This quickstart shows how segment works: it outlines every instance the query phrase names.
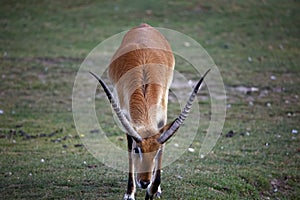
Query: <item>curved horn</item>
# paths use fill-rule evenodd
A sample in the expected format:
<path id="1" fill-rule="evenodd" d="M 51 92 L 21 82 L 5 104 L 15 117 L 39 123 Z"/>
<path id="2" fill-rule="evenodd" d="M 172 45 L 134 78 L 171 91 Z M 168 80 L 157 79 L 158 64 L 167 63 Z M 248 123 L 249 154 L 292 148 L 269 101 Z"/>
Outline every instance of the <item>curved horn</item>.
<path id="1" fill-rule="evenodd" d="M 102 79 L 94 73 L 92 72 L 89 73 L 94 76 L 99 82 L 104 90 L 111 104 L 113 109 L 117 115 L 121 123 L 128 133 L 128 135 L 132 136 L 135 141 L 137 142 L 141 142 L 142 140 L 141 136 L 135 131 L 128 121 L 121 109 L 118 105 L 116 100 L 113 96 L 111 92 L 108 87 Z"/>
<path id="2" fill-rule="evenodd" d="M 157 139 L 159 143 L 163 144 L 164 143 L 173 136 L 180 126 L 181 126 L 188 115 L 195 98 L 196 95 L 205 77 L 210 70 L 210 69 L 206 71 L 206 72 L 201 78 L 195 86 L 184 108 L 180 115 L 173 121 L 168 129 Z"/>

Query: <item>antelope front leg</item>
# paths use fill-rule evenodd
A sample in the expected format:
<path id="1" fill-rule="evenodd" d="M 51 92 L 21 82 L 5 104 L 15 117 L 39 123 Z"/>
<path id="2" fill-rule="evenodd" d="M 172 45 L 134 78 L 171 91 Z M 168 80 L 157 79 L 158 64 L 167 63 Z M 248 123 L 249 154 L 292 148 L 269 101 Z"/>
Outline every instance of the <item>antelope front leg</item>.
<path id="1" fill-rule="evenodd" d="M 135 200 L 135 196 L 134 198 L 135 192 L 135 186 L 134 179 L 133 175 L 134 177 L 133 173 L 131 173 L 129 172 L 128 176 L 128 180 L 127 191 L 125 195 L 124 196 L 124 200 Z"/>
<path id="2" fill-rule="evenodd" d="M 132 158 L 131 152 L 132 150 L 132 143 L 133 141 L 131 137 L 127 135 L 128 151 L 129 168 L 128 179 L 127 190 L 125 195 L 124 196 L 124 200 L 135 200 L 135 196 L 134 198 L 135 193 L 135 189 L 134 174 L 134 170 Z"/>
<path id="3" fill-rule="evenodd" d="M 160 198 L 161 194 L 161 189 L 160 185 L 161 181 L 161 173 L 162 161 L 163 149 L 164 147 L 162 146 L 158 153 L 156 157 L 157 161 L 156 171 L 155 172 L 153 176 L 153 180 L 149 186 L 148 186 L 146 194 L 145 200 L 153 200 L 154 197 L 156 197 Z"/>
<path id="4" fill-rule="evenodd" d="M 153 182 L 148 186 L 146 194 L 145 200 L 153 200 L 154 197 L 156 197 L 160 198 L 161 194 L 161 190 L 160 186 L 161 180 L 160 169 L 158 169 L 155 173 L 155 178 Z"/>

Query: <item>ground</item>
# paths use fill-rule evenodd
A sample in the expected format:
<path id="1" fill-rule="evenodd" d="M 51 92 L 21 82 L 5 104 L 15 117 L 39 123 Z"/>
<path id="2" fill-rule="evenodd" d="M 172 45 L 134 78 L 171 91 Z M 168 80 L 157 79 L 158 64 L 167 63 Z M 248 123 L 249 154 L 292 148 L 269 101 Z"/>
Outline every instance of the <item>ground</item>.
<path id="1" fill-rule="evenodd" d="M 4 199 L 121 199 L 126 188 L 127 174 L 105 166 L 87 151 L 82 142 L 83 135 L 77 134 L 72 114 L 72 89 L 77 71 L 84 59 L 93 48 L 108 37 L 145 22 L 157 27 L 163 27 L 179 31 L 193 38 L 205 48 L 219 68 L 225 85 L 227 96 L 227 110 L 226 121 L 221 135 L 213 151 L 201 159 L 198 154 L 205 131 L 200 128 L 191 146 L 195 151 L 187 151 L 173 164 L 163 169 L 162 178 L 163 199 L 298 199 L 300 194 L 300 145 L 300 115 L 299 92 L 300 88 L 299 7 L 299 2 L 291 0 L 282 2 L 278 0 L 232 1 L 139 1 L 68 1 L 2 1 L 0 9 L 0 174 L 0 195 Z M 125 136 L 116 126 L 110 124 L 111 112 L 105 112 L 99 119 L 108 133 L 110 140 L 124 148 Z M 177 58 L 176 69 L 193 81 L 198 78 L 193 72 L 193 68 L 186 67 L 183 61 Z M 199 107 L 205 118 L 209 117 L 209 101 L 205 98 L 200 98 Z M 170 120 L 181 111 L 171 98 L 168 111 Z M 98 112 L 107 105 L 108 101 L 97 98 L 96 102 Z M 136 199 L 143 199 L 144 191 L 138 190 Z M 201 96 L 208 95 L 204 87 Z M 97 134 L 97 130 L 91 130 L 93 134 Z"/>

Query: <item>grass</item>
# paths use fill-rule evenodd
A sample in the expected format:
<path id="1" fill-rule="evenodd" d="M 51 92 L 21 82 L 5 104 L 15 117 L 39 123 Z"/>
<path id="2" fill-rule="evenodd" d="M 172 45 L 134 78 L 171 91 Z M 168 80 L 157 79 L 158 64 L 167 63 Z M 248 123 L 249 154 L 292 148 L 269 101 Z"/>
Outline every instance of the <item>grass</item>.
<path id="1" fill-rule="evenodd" d="M 72 116 L 72 91 L 74 79 L 81 63 L 87 55 L 95 46 L 108 37 L 144 22 L 157 26 L 177 30 L 190 36 L 202 44 L 214 60 L 221 71 L 227 91 L 228 110 L 225 125 L 221 136 L 212 152 L 202 160 L 197 153 L 200 148 L 204 132 L 201 128 L 192 145 L 196 151 L 192 153 L 187 151 L 172 165 L 164 168 L 162 177 L 163 199 L 298 199 L 300 194 L 299 149 L 300 114 L 299 93 L 300 86 L 299 49 L 299 3 L 291 0 L 283 2 L 278 0 L 250 1 L 163 1 L 138 1 L 124 2 L 119 0 L 113 1 L 32 1 L 25 2 L 13 1 L 1 1 L 0 13 L 0 108 L 3 112 L 0 116 L 0 192 L 2 199 L 121 199 L 125 190 L 127 181 L 126 173 L 110 169 L 97 160 L 82 146 L 82 142 L 76 131 Z M 123 146 L 122 133 L 115 127 L 107 127 L 111 140 Z M 193 71 L 185 68 L 180 59 L 177 68 L 190 77 L 194 79 Z M 245 93 L 236 89 L 240 86 L 259 88 L 258 92 Z M 203 109 L 204 117 L 209 117 L 208 102 L 202 101 L 199 105 Z M 169 113 L 178 112 L 177 105 L 170 104 Z M 97 100 L 97 107 L 107 107 L 107 101 L 103 102 Z M 136 199 L 143 199 L 144 191 L 138 190 Z M 107 112 L 102 120 L 109 121 L 111 115 Z M 234 133 L 232 137 L 225 137 L 230 130 Z M 294 135 L 291 130 L 299 130 Z"/>

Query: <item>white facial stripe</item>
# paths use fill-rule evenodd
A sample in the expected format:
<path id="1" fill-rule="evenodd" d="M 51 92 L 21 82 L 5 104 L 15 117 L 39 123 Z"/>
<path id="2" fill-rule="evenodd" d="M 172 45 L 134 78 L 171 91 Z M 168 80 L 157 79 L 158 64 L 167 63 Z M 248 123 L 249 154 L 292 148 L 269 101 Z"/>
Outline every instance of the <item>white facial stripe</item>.
<path id="1" fill-rule="evenodd" d="M 154 158 L 155 161 L 157 161 L 157 159 L 161 152 L 161 149 L 159 149 L 156 154 Z M 157 162 L 156 163 L 157 165 Z"/>
<path id="2" fill-rule="evenodd" d="M 138 187 L 141 188 L 141 185 L 139 181 L 137 176 L 135 176 L 135 181 Z"/>
<path id="3" fill-rule="evenodd" d="M 140 148 L 138 148 L 139 150 L 139 154 L 140 160 L 142 163 L 142 153 Z"/>
<path id="4" fill-rule="evenodd" d="M 139 147 L 135 147 L 134 149 L 133 147 L 134 154 L 139 154 L 140 161 L 142 162 L 142 152 L 140 148 Z"/>

